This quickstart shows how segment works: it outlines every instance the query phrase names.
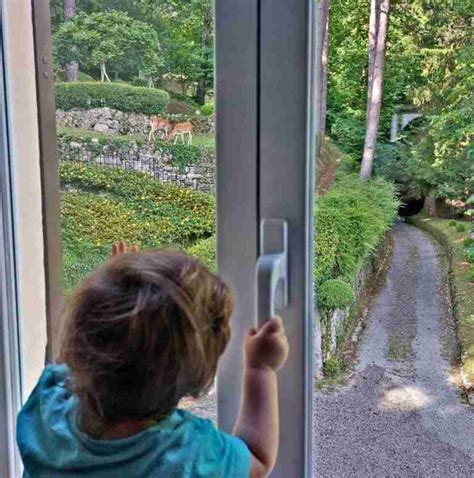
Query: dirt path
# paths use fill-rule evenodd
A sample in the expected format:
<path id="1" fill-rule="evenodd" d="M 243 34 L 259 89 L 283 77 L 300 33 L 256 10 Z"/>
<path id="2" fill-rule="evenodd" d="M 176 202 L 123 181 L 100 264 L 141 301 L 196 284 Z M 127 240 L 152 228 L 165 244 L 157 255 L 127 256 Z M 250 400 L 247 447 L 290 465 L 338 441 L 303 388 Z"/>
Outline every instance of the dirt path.
<path id="1" fill-rule="evenodd" d="M 359 348 L 359 358 L 354 375 L 348 385 L 336 391 L 317 393 L 315 397 L 314 416 L 315 459 L 313 477 L 474 477 L 474 411 L 463 403 L 453 379 L 450 363 L 457 353 L 454 329 L 445 298 L 446 278 L 443 262 L 437 255 L 437 248 L 421 231 L 405 224 L 397 224 L 393 231 L 395 243 L 392 262 L 380 294 L 369 315 L 368 325 Z"/>

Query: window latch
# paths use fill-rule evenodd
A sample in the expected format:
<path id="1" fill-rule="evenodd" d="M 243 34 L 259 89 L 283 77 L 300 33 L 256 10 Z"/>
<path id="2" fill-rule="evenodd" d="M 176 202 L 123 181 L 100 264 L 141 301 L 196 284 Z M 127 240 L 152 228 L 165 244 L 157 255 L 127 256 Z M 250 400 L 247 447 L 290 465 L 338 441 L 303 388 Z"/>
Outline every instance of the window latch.
<path id="1" fill-rule="evenodd" d="M 256 268 L 257 282 L 257 313 L 258 325 L 266 321 L 275 314 L 275 309 L 280 309 L 286 307 L 288 303 L 288 225 L 286 220 L 282 219 L 266 218 L 261 221 L 260 228 L 260 256 L 257 262 Z"/>

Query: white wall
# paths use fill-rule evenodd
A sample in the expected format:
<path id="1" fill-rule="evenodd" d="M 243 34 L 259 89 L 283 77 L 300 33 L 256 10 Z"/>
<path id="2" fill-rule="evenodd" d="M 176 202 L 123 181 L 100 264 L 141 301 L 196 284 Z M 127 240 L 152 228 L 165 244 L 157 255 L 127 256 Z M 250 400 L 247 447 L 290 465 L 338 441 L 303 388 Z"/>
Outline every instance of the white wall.
<path id="1" fill-rule="evenodd" d="M 19 321 L 22 375 L 22 393 L 24 399 L 28 396 L 39 376 L 44 365 L 46 341 L 46 304 L 41 193 L 35 71 L 31 0 L 3 0 L 3 8 L 8 101 L 7 100 L 12 156 L 15 222 L 15 237 L 17 257 L 17 273 L 19 304 Z"/>

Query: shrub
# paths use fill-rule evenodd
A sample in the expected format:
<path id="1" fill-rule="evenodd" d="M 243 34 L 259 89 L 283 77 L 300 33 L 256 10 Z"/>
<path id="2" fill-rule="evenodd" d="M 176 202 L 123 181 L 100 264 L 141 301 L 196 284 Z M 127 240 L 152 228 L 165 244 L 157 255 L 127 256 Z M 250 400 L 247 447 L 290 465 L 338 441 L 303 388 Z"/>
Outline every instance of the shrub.
<path id="1" fill-rule="evenodd" d="M 188 248 L 186 252 L 200 259 L 211 271 L 216 272 L 217 268 L 216 259 L 216 240 L 214 236 L 208 238 L 202 239 L 198 241 L 192 246 Z"/>
<path id="2" fill-rule="evenodd" d="M 465 232 L 467 230 L 466 225 L 465 225 L 461 223 L 456 225 L 456 232 L 460 232 L 458 233 Z"/>
<path id="3" fill-rule="evenodd" d="M 326 377 L 331 378 L 337 378 L 341 373 L 342 369 L 341 364 L 339 359 L 335 358 L 330 358 L 325 361 L 323 365 L 323 372 Z"/>
<path id="4" fill-rule="evenodd" d="M 147 247 L 174 244 L 187 244 L 199 238 L 210 236 L 214 231 L 215 210 L 213 197 L 208 194 L 157 182 L 151 177 L 143 173 L 103 167 L 84 165 L 71 162 L 62 162 L 60 166 L 60 179 L 63 187 L 74 188 L 93 193 L 99 193 L 103 196 L 92 195 L 98 206 L 91 205 L 91 211 L 103 222 L 95 230 L 88 219 L 73 227 L 84 235 L 81 239 L 89 239 L 92 230 L 97 232 L 92 242 L 98 245 L 103 245 L 119 239 L 118 234 L 126 234 L 126 239 L 133 242 L 138 242 Z M 88 201 L 93 201 L 90 197 L 82 201 L 84 214 L 86 214 Z M 108 228 L 114 231 L 114 233 L 104 230 Z M 107 224 L 107 228 L 102 225 Z"/>
<path id="5" fill-rule="evenodd" d="M 214 112 L 215 107 L 213 103 L 207 103 L 201 107 L 201 111 L 202 115 L 207 116 L 211 116 Z"/>
<path id="6" fill-rule="evenodd" d="M 96 80 L 91 76 L 83 72 L 79 72 L 78 75 L 78 81 L 81 82 L 95 82 Z"/>
<path id="7" fill-rule="evenodd" d="M 159 114 L 164 112 L 169 101 L 169 96 L 165 91 L 116 83 L 85 82 L 83 83 L 56 83 L 56 104 L 58 108 L 65 110 L 76 108 L 88 109 L 100 107 L 107 107 L 119 110 L 125 112 L 133 112 L 147 114 Z"/>
<path id="8" fill-rule="evenodd" d="M 450 220 L 448 224 L 449 226 L 454 227 L 458 224 L 457 223 L 455 220 Z"/>
<path id="9" fill-rule="evenodd" d="M 474 267 L 471 267 L 468 272 L 468 279 L 470 282 L 474 282 Z"/>
<path id="10" fill-rule="evenodd" d="M 392 184 L 380 179 L 364 182 L 360 182 L 357 175 L 348 175 L 338 179 L 331 191 L 317 201 L 315 219 L 316 236 L 315 241 L 315 256 L 314 275 L 315 287 L 319 286 L 326 280 L 337 277 L 352 278 L 360 267 L 367 256 L 375 249 L 384 233 L 390 228 L 397 215 L 398 207 L 398 202 L 395 197 L 395 190 Z"/>
<path id="11" fill-rule="evenodd" d="M 169 101 L 169 102 L 166 109 L 167 114 L 174 115 L 187 115 L 185 116 L 193 115 L 195 111 L 194 110 L 189 104 L 183 101 L 173 99 L 173 100 Z"/>
<path id="12" fill-rule="evenodd" d="M 463 255 L 467 262 L 472 263 L 474 263 L 474 246 L 470 246 L 470 247 L 464 249 L 463 251 Z"/>
<path id="13" fill-rule="evenodd" d="M 141 87 L 148 87 L 149 82 L 147 79 L 138 77 L 134 77 L 131 81 L 130 83 L 132 86 Z"/>
<path id="14" fill-rule="evenodd" d="M 474 246 L 474 239 L 472 238 L 465 238 L 463 242 L 464 247 L 468 248 L 472 246 Z"/>
<path id="15" fill-rule="evenodd" d="M 331 279 L 322 283 L 318 291 L 318 304 L 322 307 L 329 310 L 342 309 L 348 308 L 354 302 L 354 294 L 350 285 L 343 281 L 338 279 Z"/>

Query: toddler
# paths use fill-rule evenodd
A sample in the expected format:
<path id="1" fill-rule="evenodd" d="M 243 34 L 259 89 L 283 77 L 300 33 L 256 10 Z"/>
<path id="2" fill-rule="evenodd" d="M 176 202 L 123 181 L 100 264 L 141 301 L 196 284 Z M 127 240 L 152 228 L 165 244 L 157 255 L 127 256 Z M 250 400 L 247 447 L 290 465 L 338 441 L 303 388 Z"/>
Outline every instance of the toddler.
<path id="1" fill-rule="evenodd" d="M 83 283 L 69 301 L 59 363 L 46 367 L 36 387 L 18 417 L 17 440 L 25 468 L 24 477 L 95 477 L 238 478 L 267 476 L 275 465 L 279 434 L 276 372 L 285 363 L 288 353 L 288 344 L 280 318 L 272 318 L 261 327 L 249 330 L 245 342 L 243 389 L 241 408 L 231 436 L 218 430 L 211 423 L 177 407 L 182 397 L 198 397 L 209 389 L 215 377 L 219 358 L 225 349 L 231 334 L 230 321 L 233 305 L 230 291 L 220 278 L 210 272 L 197 260 L 181 253 L 163 250 L 127 253 L 124 244 L 114 248 L 114 256 Z"/>

